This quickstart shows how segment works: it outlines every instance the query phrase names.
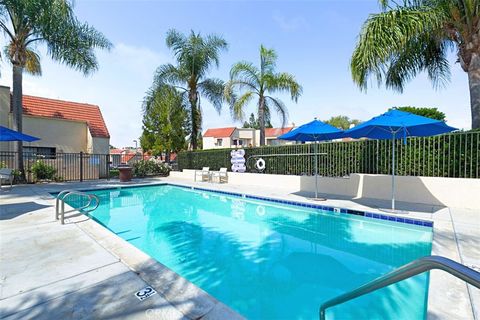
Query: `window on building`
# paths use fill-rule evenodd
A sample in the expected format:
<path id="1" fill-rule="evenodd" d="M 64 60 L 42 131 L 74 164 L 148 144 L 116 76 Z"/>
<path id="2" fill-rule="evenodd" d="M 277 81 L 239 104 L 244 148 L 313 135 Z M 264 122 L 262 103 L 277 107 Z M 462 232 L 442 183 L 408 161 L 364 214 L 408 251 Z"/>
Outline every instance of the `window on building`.
<path id="1" fill-rule="evenodd" d="M 222 146 L 223 140 L 224 139 L 217 139 L 217 141 L 215 145 L 218 146 Z"/>
<path id="2" fill-rule="evenodd" d="M 28 156 L 35 157 L 45 158 L 50 159 L 55 159 L 56 157 L 56 148 L 52 147 L 36 147 L 24 146 L 23 148 L 23 152 L 28 154 Z"/>
<path id="3" fill-rule="evenodd" d="M 243 145 L 243 140 L 238 140 L 238 145 L 241 146 Z"/>
<path id="4" fill-rule="evenodd" d="M 238 140 L 236 139 L 233 140 L 233 145 L 236 146 L 238 145 Z"/>

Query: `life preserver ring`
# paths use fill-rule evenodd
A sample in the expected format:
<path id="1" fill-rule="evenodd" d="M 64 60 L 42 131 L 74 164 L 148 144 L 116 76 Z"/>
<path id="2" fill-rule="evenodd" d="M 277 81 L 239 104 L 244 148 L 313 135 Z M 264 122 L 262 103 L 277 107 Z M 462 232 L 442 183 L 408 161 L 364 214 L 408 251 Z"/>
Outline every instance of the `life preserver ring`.
<path id="1" fill-rule="evenodd" d="M 265 168 L 265 161 L 261 158 L 260 158 L 256 161 L 255 165 L 256 169 L 261 170 L 259 171 L 263 171 Z"/>

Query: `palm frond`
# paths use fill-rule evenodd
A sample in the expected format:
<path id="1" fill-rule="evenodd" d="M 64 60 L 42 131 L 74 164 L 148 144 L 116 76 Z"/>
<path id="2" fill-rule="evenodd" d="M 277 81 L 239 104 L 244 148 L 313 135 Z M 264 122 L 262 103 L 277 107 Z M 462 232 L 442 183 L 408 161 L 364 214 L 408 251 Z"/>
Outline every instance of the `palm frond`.
<path id="1" fill-rule="evenodd" d="M 390 60 L 390 64 L 386 73 L 385 82 L 386 87 L 402 92 L 404 87 L 405 83 L 412 79 L 415 75 L 425 70 L 435 89 L 442 87 L 450 80 L 450 68 L 447 56 L 448 50 L 444 47 L 449 45 L 446 41 L 439 41 L 437 38 L 430 35 L 426 35 L 423 37 L 413 39 L 406 44 L 405 50 L 392 56 Z"/>
<path id="2" fill-rule="evenodd" d="M 274 49 L 268 49 L 262 45 L 261 44 L 260 51 L 260 72 L 263 74 L 273 73 L 274 70 L 276 65 L 277 55 Z"/>
<path id="3" fill-rule="evenodd" d="M 219 53 L 228 49 L 228 43 L 221 37 L 217 35 L 213 35 L 211 34 L 206 37 L 206 39 L 204 45 L 204 50 L 206 58 L 209 62 L 213 62 L 216 66 L 218 69 L 219 65 Z"/>
<path id="4" fill-rule="evenodd" d="M 401 7 L 377 14 L 371 15 L 364 25 L 358 42 L 352 57 L 351 64 L 351 68 L 353 80 L 361 89 L 366 89 L 368 77 L 372 76 L 377 79 L 379 85 L 387 75 L 389 66 L 393 59 L 397 58 L 403 53 L 410 58 L 421 57 L 418 55 L 411 54 L 404 49 L 416 41 L 415 39 L 422 38 L 426 34 L 437 34 L 442 29 L 445 18 L 443 11 L 428 7 Z M 410 68 L 411 75 L 404 74 L 405 81 L 418 72 L 418 68 Z M 405 82 L 397 79 L 395 89 L 402 87 Z M 416 61 L 415 65 L 422 64 Z"/>
<path id="5" fill-rule="evenodd" d="M 45 0 L 49 5 L 48 9 L 41 10 L 37 10 L 36 14 L 32 11 L 32 26 L 33 30 L 32 37 L 46 44 L 49 55 L 55 60 L 83 73 L 88 74 L 98 69 L 98 63 L 95 54 L 95 49 L 104 49 L 109 50 L 113 47 L 108 39 L 101 33 L 91 26 L 86 23 L 81 22 L 74 16 L 72 3 L 69 1 L 63 1 Z"/>
<path id="6" fill-rule="evenodd" d="M 273 107 L 277 114 L 279 115 L 282 122 L 282 127 L 285 127 L 286 124 L 288 119 L 288 110 L 284 103 L 279 99 L 268 96 L 266 96 L 265 99 L 265 105 L 268 106 L 264 109 L 268 110 L 269 115 L 270 113 L 270 109 Z"/>
<path id="7" fill-rule="evenodd" d="M 109 49 L 113 46 L 104 35 L 88 24 L 80 22 L 73 13 L 73 1 L 63 0 L 21 1 L 15 0 L 2 0 L 0 4 L 0 26 L 11 38 L 11 51 L 10 59 L 13 63 L 18 64 L 37 74 L 40 72 L 38 56 L 29 45 L 35 42 L 40 42 L 46 45 L 48 53 L 53 59 L 85 74 L 95 71 L 99 67 L 95 54 L 95 49 Z M 11 25 L 11 30 L 7 27 Z"/>
<path id="8" fill-rule="evenodd" d="M 303 90 L 300 84 L 296 81 L 294 76 L 288 73 L 279 73 L 275 74 L 266 74 L 264 77 L 267 90 L 272 93 L 277 92 L 283 92 L 287 91 L 290 92 L 291 99 L 297 102 L 299 97 Z"/>
<path id="9" fill-rule="evenodd" d="M 228 46 L 227 42 L 222 38 L 216 35 L 208 35 L 204 38 L 201 34 L 192 31 L 188 37 L 175 30 L 170 30 L 167 35 L 167 46 L 173 50 L 176 59 L 179 65 L 182 69 L 189 70 L 192 76 L 199 79 L 206 75 L 209 69 L 212 65 L 219 66 L 219 58 L 220 52 L 226 50 Z"/>
<path id="10" fill-rule="evenodd" d="M 171 29 L 167 31 L 166 39 L 166 43 L 167 47 L 173 50 L 175 56 L 176 55 L 181 54 L 181 52 L 185 46 L 187 40 L 186 39 L 185 35 L 174 29 Z"/>
<path id="11" fill-rule="evenodd" d="M 188 80 L 189 74 L 188 72 L 175 66 L 171 64 L 165 64 L 159 66 L 156 71 L 154 77 L 154 83 L 158 86 L 163 84 L 174 85 L 182 85 Z"/>
<path id="12" fill-rule="evenodd" d="M 224 99 L 224 91 L 225 85 L 223 81 L 219 79 L 209 78 L 211 79 L 206 79 L 199 83 L 198 87 L 200 91 L 207 100 L 210 101 L 219 114 L 220 113 Z"/>
<path id="13" fill-rule="evenodd" d="M 26 49 L 25 52 L 26 63 L 25 64 L 25 71 L 33 75 L 41 75 L 42 71 L 40 61 L 40 57 L 38 53 L 30 49 Z"/>
<path id="14" fill-rule="evenodd" d="M 238 82 L 244 84 L 252 89 L 256 89 L 260 84 L 260 73 L 258 69 L 251 62 L 242 61 L 233 65 L 230 71 L 230 80 Z"/>
<path id="15" fill-rule="evenodd" d="M 253 98 L 256 95 L 251 91 L 247 91 L 242 94 L 239 98 L 234 99 L 234 101 L 232 101 L 230 105 L 231 105 L 230 110 L 231 110 L 232 118 L 235 120 L 244 120 L 245 116 L 245 110 L 247 106 Z"/>

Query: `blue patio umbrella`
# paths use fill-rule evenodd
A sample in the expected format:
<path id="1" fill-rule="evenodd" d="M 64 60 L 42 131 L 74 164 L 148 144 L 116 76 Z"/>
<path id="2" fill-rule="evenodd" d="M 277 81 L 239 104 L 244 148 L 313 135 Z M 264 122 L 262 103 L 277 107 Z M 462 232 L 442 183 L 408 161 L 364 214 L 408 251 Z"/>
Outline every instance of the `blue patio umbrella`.
<path id="1" fill-rule="evenodd" d="M 458 129 L 446 125 L 445 122 L 393 109 L 379 116 L 375 117 L 368 121 L 362 123 L 351 129 L 344 132 L 344 137 L 360 138 L 365 137 L 375 139 L 392 139 L 392 211 L 395 211 L 395 139 L 403 138 L 406 144 L 406 137 L 411 136 L 431 136 L 445 133 L 453 131 Z"/>
<path id="2" fill-rule="evenodd" d="M 0 141 L 20 141 L 31 142 L 36 141 L 41 139 L 39 138 L 24 134 L 14 130 L 1 126 L 0 127 Z"/>
<path id="3" fill-rule="evenodd" d="M 343 137 L 343 132 L 337 128 L 331 125 L 316 119 L 299 127 L 289 132 L 278 137 L 278 139 L 287 140 L 299 141 L 304 142 L 316 142 L 327 140 L 331 140 Z M 315 198 L 318 198 L 318 188 L 317 175 L 318 171 L 317 164 L 317 157 L 318 153 L 315 149 Z"/>

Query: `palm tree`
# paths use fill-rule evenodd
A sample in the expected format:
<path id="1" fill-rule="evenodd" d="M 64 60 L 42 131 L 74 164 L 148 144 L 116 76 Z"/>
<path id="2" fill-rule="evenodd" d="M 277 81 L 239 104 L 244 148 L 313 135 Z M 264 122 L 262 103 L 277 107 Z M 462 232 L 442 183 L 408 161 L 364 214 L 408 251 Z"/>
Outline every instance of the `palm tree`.
<path id="1" fill-rule="evenodd" d="M 40 57 L 36 49 L 38 45 L 45 45 L 49 56 L 53 59 L 87 75 L 97 69 L 98 65 L 94 52 L 94 48 L 111 49 L 111 43 L 99 32 L 87 24 L 78 21 L 73 12 L 73 4 L 68 0 L 0 0 L 0 27 L 6 36 L 8 42 L 5 49 L 5 54 L 13 66 L 13 92 L 12 101 L 13 129 L 22 132 L 22 79 L 24 71 L 33 75 L 41 75 Z M 23 144 L 19 142 L 16 149 L 18 153 L 17 167 L 24 176 L 23 163 Z"/>
<path id="2" fill-rule="evenodd" d="M 380 83 L 385 82 L 386 87 L 402 92 L 407 81 L 411 79 L 421 72 L 425 71 L 435 87 L 444 85 L 450 79 L 450 66 L 446 56 L 451 49 L 456 49 L 459 64 L 468 75 L 470 94 L 472 128 L 480 128 L 480 0 L 409 0 L 401 1 L 399 5 L 395 1 L 380 0 L 383 11 L 377 14 L 372 14 L 364 24 L 351 60 L 352 78 L 362 89 L 366 89 L 368 77 L 374 77 Z"/>
<path id="3" fill-rule="evenodd" d="M 219 36 L 213 35 L 208 35 L 204 38 L 200 34 L 193 31 L 187 36 L 175 30 L 169 30 L 167 33 L 166 42 L 167 46 L 173 50 L 176 60 L 176 65 L 170 64 L 166 64 L 159 66 L 156 72 L 154 83 L 155 88 L 164 85 L 171 85 L 182 91 L 186 95 L 189 102 L 190 144 L 193 150 L 197 149 L 199 136 L 201 132 L 202 116 L 200 98 L 201 95 L 211 102 L 215 109 L 220 112 L 223 101 L 224 82 L 219 79 L 207 77 L 211 67 L 214 65 L 218 68 L 220 51 L 226 50 L 228 46 L 226 41 Z"/>
<path id="4" fill-rule="evenodd" d="M 298 98 L 301 94 L 302 88 L 296 81 L 293 75 L 286 73 L 276 73 L 275 70 L 277 55 L 273 49 L 267 49 L 262 45 L 260 48 L 260 67 L 259 69 L 250 62 L 240 62 L 234 65 L 230 72 L 230 78 L 225 87 L 225 96 L 230 105 L 233 117 L 237 120 L 244 120 L 244 109 L 254 97 L 258 97 L 257 106 L 258 119 L 260 132 L 260 146 L 265 145 L 265 124 L 270 118 L 271 107 L 279 114 L 282 120 L 282 126 L 285 126 L 288 111 L 285 105 L 280 99 L 272 97 L 270 94 L 280 92 L 289 92 L 293 101 L 297 102 Z"/>

